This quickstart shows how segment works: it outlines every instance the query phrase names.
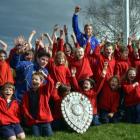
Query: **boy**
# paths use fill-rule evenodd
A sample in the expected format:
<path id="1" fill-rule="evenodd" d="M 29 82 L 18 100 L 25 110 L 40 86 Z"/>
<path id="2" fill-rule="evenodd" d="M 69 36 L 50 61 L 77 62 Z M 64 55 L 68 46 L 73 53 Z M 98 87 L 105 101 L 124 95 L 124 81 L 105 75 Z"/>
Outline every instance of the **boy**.
<path id="1" fill-rule="evenodd" d="M 53 134 L 52 129 L 50 123 L 53 120 L 49 105 L 49 102 L 50 96 L 52 92 L 54 83 L 53 83 L 52 79 L 48 76 L 42 71 L 38 72 L 33 73 L 32 78 L 32 86 L 30 90 L 24 94 L 23 99 L 23 110 L 24 114 L 23 114 L 27 122 L 27 125 L 32 126 L 32 131 L 34 136 L 50 136 Z M 43 84 L 44 78 L 47 78 L 47 83 L 45 84 Z"/>
<path id="2" fill-rule="evenodd" d="M 8 82 L 2 86 L 0 97 L 0 130 L 3 137 L 9 140 L 16 140 L 16 137 L 20 139 L 25 139 L 25 134 L 23 130 L 20 125 L 20 107 L 18 101 L 14 99 L 13 94 L 15 89 L 13 84 Z"/>

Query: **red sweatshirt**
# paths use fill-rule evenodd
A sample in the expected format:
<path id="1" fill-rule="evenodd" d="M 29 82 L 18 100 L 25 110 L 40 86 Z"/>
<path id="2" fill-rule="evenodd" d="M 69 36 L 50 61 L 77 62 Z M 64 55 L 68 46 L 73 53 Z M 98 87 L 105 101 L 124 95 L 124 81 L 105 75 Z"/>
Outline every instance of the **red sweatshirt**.
<path id="1" fill-rule="evenodd" d="M 13 100 L 12 100 L 9 107 L 8 108 L 7 102 L 4 98 L 0 96 L 0 126 L 3 125 L 8 125 L 14 123 L 20 123 L 20 116 L 21 118 L 20 111 L 20 106 L 18 102 L 19 101 Z"/>
<path id="2" fill-rule="evenodd" d="M 120 80 L 124 78 L 128 69 L 130 66 L 131 65 L 129 60 L 119 60 L 116 62 L 114 74 L 117 75 Z"/>
<path id="3" fill-rule="evenodd" d="M 111 89 L 108 82 L 106 81 L 102 89 L 102 92 L 100 96 L 99 97 L 99 107 L 100 109 L 104 109 L 112 113 L 116 113 L 118 110 L 120 98 L 120 95 L 118 91 L 115 91 L 111 90 Z"/>
<path id="4" fill-rule="evenodd" d="M 14 83 L 14 81 L 11 69 L 9 64 L 7 63 L 9 62 L 4 61 L 0 61 L 0 86 L 4 85 L 7 81 L 8 82 Z"/>
<path id="5" fill-rule="evenodd" d="M 53 80 L 49 77 L 48 76 L 48 80 L 46 85 L 42 85 L 39 89 L 39 103 L 37 119 L 35 120 L 31 115 L 29 109 L 30 111 L 29 107 L 30 109 L 29 102 L 29 92 L 31 91 L 29 91 L 24 94 L 23 101 L 23 113 L 25 114 L 23 114 L 25 117 L 27 121 L 28 126 L 29 125 L 32 125 L 38 123 L 51 122 L 53 120 L 49 105 L 49 103 L 50 95 L 52 94 L 54 86 Z"/>
<path id="6" fill-rule="evenodd" d="M 122 86 L 125 94 L 125 104 L 127 107 L 135 105 L 140 103 L 140 85 L 139 85 L 135 87 L 133 87 L 133 83 L 129 84 L 131 83 L 126 82 L 125 83 L 124 82 Z"/>
<path id="7" fill-rule="evenodd" d="M 68 67 L 64 65 L 56 65 L 53 61 L 49 61 L 49 72 L 51 77 L 54 81 L 54 85 L 55 84 L 58 82 L 60 82 L 64 84 L 69 85 L 70 81 L 69 83 L 69 80 L 71 76 L 71 75 L 70 71 Z"/>
<path id="8" fill-rule="evenodd" d="M 83 57 L 81 60 L 77 60 L 75 57 L 72 62 L 69 62 L 70 64 L 71 69 L 72 67 L 76 67 L 76 79 L 79 80 L 84 79 L 88 77 L 91 77 L 93 75 L 90 65 L 89 61 L 87 57 Z"/>
<path id="9" fill-rule="evenodd" d="M 113 56 L 111 60 L 110 60 L 105 56 L 104 55 L 100 53 L 100 47 L 96 47 L 95 51 L 94 49 L 94 54 L 96 58 L 97 62 L 95 63 L 97 63 L 96 74 L 95 73 L 96 77 L 95 79 L 98 80 L 98 76 L 99 78 L 101 74 L 104 66 L 104 62 L 108 62 L 108 65 L 106 77 L 107 80 L 111 78 L 109 77 L 112 77 L 114 75 L 115 61 L 114 57 Z"/>
<path id="10" fill-rule="evenodd" d="M 93 108 L 93 114 L 97 114 L 97 96 L 100 91 L 101 90 L 104 83 L 104 78 L 100 76 L 100 78 L 98 78 L 98 80 L 97 85 L 95 89 L 92 89 L 88 91 L 84 91 L 78 84 L 76 77 L 72 77 L 72 81 L 75 89 L 76 90 L 81 93 L 87 96 L 91 103 Z"/>

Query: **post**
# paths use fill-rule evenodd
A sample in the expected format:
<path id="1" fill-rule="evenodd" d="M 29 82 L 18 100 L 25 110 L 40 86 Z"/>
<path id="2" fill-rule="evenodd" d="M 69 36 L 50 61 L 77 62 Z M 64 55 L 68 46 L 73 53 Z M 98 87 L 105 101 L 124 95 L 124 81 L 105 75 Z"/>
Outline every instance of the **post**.
<path id="1" fill-rule="evenodd" d="M 129 0 L 124 0 L 124 45 L 126 46 L 128 44 L 129 30 Z"/>

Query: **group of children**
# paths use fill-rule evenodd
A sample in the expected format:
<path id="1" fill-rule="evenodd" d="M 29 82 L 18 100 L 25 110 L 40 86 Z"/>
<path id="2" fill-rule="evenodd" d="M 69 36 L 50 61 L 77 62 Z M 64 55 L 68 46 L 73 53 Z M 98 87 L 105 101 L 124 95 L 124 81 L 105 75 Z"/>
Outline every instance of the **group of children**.
<path id="1" fill-rule="evenodd" d="M 74 46 L 72 47 L 68 40 L 68 32 L 67 28 L 61 29 L 56 25 L 53 32 L 52 38 L 46 33 L 41 35 L 35 42 L 35 48 L 32 47 L 32 39 L 37 32 L 33 30 L 27 41 L 21 36 L 15 39 L 15 47 L 11 49 L 8 58 L 6 52 L 7 46 L 1 39 L 0 42 L 3 48 L 0 51 L 0 135 L 9 140 L 16 140 L 16 138 L 25 139 L 25 134 L 20 124 L 20 123 L 26 126 L 31 126 L 33 136 L 49 136 L 53 135 L 53 130 L 61 130 L 67 128 L 61 113 L 61 102 L 65 96 L 72 91 L 79 92 L 87 96 L 90 101 L 93 108 L 93 119 L 91 125 L 99 125 L 103 123 L 115 123 L 122 120 L 122 115 L 120 111 L 123 108 L 123 116 L 128 123 L 140 123 L 140 87 L 139 83 L 140 77 L 139 78 L 140 70 L 140 45 L 139 43 L 135 49 L 132 45 L 132 41 L 130 38 L 127 47 L 117 44 L 113 44 L 109 42 L 103 42 L 99 43 L 96 38 L 92 34 L 93 30 L 91 25 L 87 24 L 84 29 L 85 33 L 83 33 L 79 30 L 78 23 L 78 14 L 80 10 L 80 6 L 76 6 L 72 21 L 75 37 L 72 36 Z M 49 45 L 45 45 L 44 41 L 46 37 L 49 41 Z M 59 37 L 55 37 L 58 30 L 60 34 Z"/>

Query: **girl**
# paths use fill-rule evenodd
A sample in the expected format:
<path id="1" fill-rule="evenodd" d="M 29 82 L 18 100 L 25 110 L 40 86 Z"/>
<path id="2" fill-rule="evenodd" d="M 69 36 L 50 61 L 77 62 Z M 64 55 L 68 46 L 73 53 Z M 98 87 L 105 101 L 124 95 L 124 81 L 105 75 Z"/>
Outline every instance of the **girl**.
<path id="1" fill-rule="evenodd" d="M 123 86 L 122 86 L 125 94 L 125 98 L 126 114 L 126 121 L 132 123 L 140 123 L 140 87 L 139 83 L 136 79 L 136 77 L 137 73 L 135 68 L 132 67 L 128 69 L 126 76 L 126 80 L 123 84 Z"/>
<path id="2" fill-rule="evenodd" d="M 99 101 L 100 115 L 101 121 L 102 123 L 117 122 L 118 120 L 117 111 L 118 113 L 119 101 L 120 98 L 119 93 L 119 80 L 117 76 L 114 76 L 110 78 L 109 81 L 107 81 L 105 82 L 100 96 L 99 97 Z"/>
<path id="3" fill-rule="evenodd" d="M 58 51 L 55 56 L 54 60 L 51 60 L 49 64 L 50 64 L 49 67 L 49 71 L 51 76 L 54 81 L 55 85 L 57 82 L 61 82 L 63 84 L 69 85 L 70 81 L 69 80 L 71 75 L 69 69 L 67 65 L 67 60 L 65 55 L 64 52 L 60 51 Z"/>

